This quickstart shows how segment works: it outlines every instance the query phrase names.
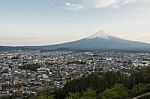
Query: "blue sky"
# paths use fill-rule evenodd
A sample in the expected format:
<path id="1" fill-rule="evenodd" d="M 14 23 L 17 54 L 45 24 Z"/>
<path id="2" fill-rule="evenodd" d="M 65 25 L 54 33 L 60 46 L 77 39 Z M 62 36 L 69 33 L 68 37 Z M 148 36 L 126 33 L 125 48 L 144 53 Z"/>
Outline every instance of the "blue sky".
<path id="1" fill-rule="evenodd" d="M 149 29 L 150 23 L 150 0 L 0 0 L 0 45 L 38 45 L 53 44 L 60 43 L 68 41 L 76 40 L 90 35 L 94 33 L 99 30 L 104 30 L 109 32 L 116 36 L 127 39 L 141 41 L 146 42 L 150 42 L 150 27 Z"/>

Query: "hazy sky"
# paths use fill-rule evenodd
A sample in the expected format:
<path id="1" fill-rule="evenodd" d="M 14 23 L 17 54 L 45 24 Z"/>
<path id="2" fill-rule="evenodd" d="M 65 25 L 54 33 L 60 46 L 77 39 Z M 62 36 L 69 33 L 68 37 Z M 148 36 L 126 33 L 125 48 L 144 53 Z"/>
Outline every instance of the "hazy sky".
<path id="1" fill-rule="evenodd" d="M 128 39 L 141 41 L 146 42 L 150 42 L 150 0 L 0 0 L 0 45 L 37 45 L 54 44 L 69 41 L 76 40 L 90 35 L 100 30 L 104 30 L 110 32 L 114 35 L 124 38 Z"/>

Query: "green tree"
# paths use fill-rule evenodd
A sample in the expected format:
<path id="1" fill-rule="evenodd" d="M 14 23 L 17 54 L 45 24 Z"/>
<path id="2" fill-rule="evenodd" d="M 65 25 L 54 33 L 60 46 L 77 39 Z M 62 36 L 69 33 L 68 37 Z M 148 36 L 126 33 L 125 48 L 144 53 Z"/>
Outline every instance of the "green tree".
<path id="1" fill-rule="evenodd" d="M 42 65 L 37 63 L 35 64 L 26 64 L 22 66 L 19 66 L 20 69 L 28 70 L 32 71 L 36 71 L 38 67 L 39 68 L 43 66 Z"/>
<path id="2" fill-rule="evenodd" d="M 54 99 L 51 89 L 52 88 L 47 88 L 42 91 L 38 93 L 37 98 L 38 99 Z"/>
<path id="3" fill-rule="evenodd" d="M 143 83 L 150 83 L 150 66 L 147 66 L 149 67 L 145 67 L 142 71 L 143 75 L 144 79 L 143 77 L 144 81 Z"/>
<path id="4" fill-rule="evenodd" d="M 96 99 L 96 91 L 91 89 L 92 88 L 90 88 L 86 89 L 84 92 L 83 90 L 83 94 L 81 98 L 82 99 Z"/>
<path id="5" fill-rule="evenodd" d="M 121 84 L 117 84 L 115 85 L 110 89 L 105 90 L 102 94 L 100 94 L 101 99 L 128 99 L 128 90 Z"/>
<path id="6" fill-rule="evenodd" d="M 111 87 L 115 84 L 118 83 L 122 83 L 123 85 L 126 79 L 126 76 L 119 72 L 97 72 L 99 73 L 95 72 L 97 73 L 93 73 L 87 76 L 84 76 L 78 79 L 75 79 L 71 81 L 67 82 L 67 83 L 64 87 L 61 92 L 65 93 L 63 94 L 68 94 L 70 92 L 80 92 L 88 88 L 91 88 L 97 91 L 98 92 L 103 92 L 106 88 L 110 88 Z"/>
<path id="7" fill-rule="evenodd" d="M 73 93 L 69 93 L 69 95 L 65 98 L 68 99 L 80 99 L 80 94 L 77 92 Z"/>
<path id="8" fill-rule="evenodd" d="M 73 93 L 69 93 L 69 95 L 65 98 L 68 99 L 96 99 L 96 91 L 91 89 L 92 88 L 89 88 L 83 91 L 82 92 L 82 93 L 77 92 Z"/>
<path id="9" fill-rule="evenodd" d="M 145 93 L 150 91 L 150 84 L 146 84 L 140 83 L 141 84 L 134 85 L 134 86 L 131 91 L 130 93 L 131 97 L 137 96 Z"/>
<path id="10" fill-rule="evenodd" d="M 37 96 L 37 98 L 35 99 L 54 99 L 53 96 L 49 95 L 50 96 L 42 95 L 41 96 Z"/>
<path id="11" fill-rule="evenodd" d="M 130 76 L 126 83 L 126 86 L 131 89 L 134 85 L 139 85 L 137 84 L 143 83 L 147 84 L 150 83 L 150 66 L 146 66 L 148 67 L 145 67 L 141 69 L 136 69 L 132 71 Z"/>

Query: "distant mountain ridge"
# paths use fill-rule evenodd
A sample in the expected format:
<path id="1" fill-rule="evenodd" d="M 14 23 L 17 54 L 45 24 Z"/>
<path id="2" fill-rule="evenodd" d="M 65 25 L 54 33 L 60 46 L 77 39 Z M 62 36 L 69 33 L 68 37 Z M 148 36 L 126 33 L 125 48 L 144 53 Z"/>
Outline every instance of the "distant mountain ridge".
<path id="1" fill-rule="evenodd" d="M 132 41 L 119 38 L 110 34 L 110 33 L 103 31 L 99 31 L 90 36 L 76 41 L 70 42 L 59 44 L 43 46 L 28 46 L 20 47 L 18 48 L 32 49 L 45 49 L 49 50 L 54 49 L 62 49 L 60 48 L 75 50 L 73 49 L 82 50 L 95 50 L 93 49 L 101 50 L 150 50 L 150 44 L 136 41 Z M 0 48 L 1 50 L 1 46 Z M 19 47 L 15 47 L 17 48 Z"/>
<path id="2" fill-rule="evenodd" d="M 47 46 L 44 47 L 53 48 L 61 48 L 76 49 L 100 49 L 104 50 L 107 49 L 105 50 L 117 49 L 130 50 L 135 49 L 139 50 L 139 49 L 143 50 L 141 49 L 150 49 L 150 44 L 136 41 L 132 41 L 119 38 L 110 34 L 110 33 L 103 31 L 99 31 L 90 36 L 83 39 L 71 42 L 70 42 L 59 44 Z"/>

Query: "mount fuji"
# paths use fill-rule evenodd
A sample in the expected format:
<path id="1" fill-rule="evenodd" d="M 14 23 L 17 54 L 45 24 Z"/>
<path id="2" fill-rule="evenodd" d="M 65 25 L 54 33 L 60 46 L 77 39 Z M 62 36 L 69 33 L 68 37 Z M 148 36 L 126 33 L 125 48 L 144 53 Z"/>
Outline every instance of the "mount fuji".
<path id="1" fill-rule="evenodd" d="M 136 41 L 133 41 L 127 40 L 114 36 L 107 32 L 103 31 L 99 31 L 90 36 L 79 40 L 65 43 L 53 45 L 39 46 L 31 46 L 17 47 L 13 47 L 14 50 L 15 48 L 22 49 L 39 49 L 46 50 L 44 49 L 48 50 L 61 49 L 80 50 L 150 50 L 150 44 Z M 0 49 L 2 48 L 1 46 Z"/>
<path id="2" fill-rule="evenodd" d="M 46 46 L 43 46 L 43 48 L 54 49 L 58 49 L 62 48 L 71 49 L 88 50 L 98 49 L 99 50 L 149 50 L 150 48 L 150 44 L 136 41 L 133 41 L 122 39 L 118 37 L 114 36 L 107 32 L 103 31 L 99 31 L 90 36 L 76 41 L 59 44 Z"/>
<path id="3" fill-rule="evenodd" d="M 97 38 L 102 39 L 109 39 L 115 37 L 113 36 L 109 33 L 102 30 L 103 31 L 99 31 L 88 37 L 86 38 L 89 39 L 93 39 Z"/>

